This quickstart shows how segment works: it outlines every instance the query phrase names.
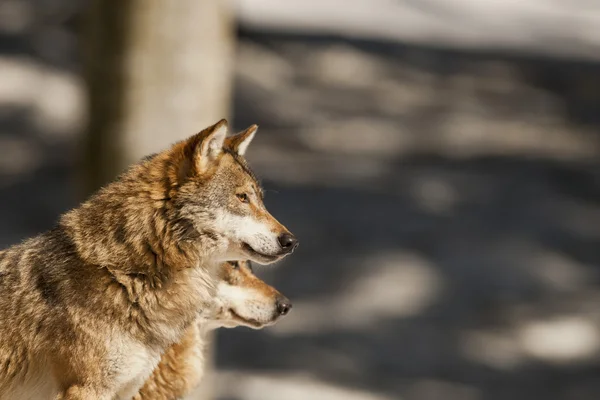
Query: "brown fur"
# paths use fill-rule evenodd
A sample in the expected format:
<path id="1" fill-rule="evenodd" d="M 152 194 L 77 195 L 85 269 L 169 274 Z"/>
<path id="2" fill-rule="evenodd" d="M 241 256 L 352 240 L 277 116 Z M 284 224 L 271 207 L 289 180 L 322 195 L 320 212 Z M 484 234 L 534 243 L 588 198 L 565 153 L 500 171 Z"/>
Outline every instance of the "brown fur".
<path id="1" fill-rule="evenodd" d="M 47 393 L 58 393 L 57 399 L 111 399 L 120 394 L 136 393 L 166 348 L 177 342 L 210 303 L 215 291 L 214 280 L 219 260 L 234 253 L 241 258 L 244 247 L 235 236 L 218 229 L 212 212 L 219 210 L 219 215 L 231 215 L 236 191 L 258 185 L 242 157 L 217 139 L 226 127 L 224 120 L 159 154 L 149 157 L 135 165 L 80 206 L 62 216 L 54 229 L 0 252 L 0 398 L 20 399 Z M 288 232 L 263 208 L 262 217 L 273 232 Z M 276 254 L 257 255 L 270 262 L 290 253 L 289 249 Z"/>

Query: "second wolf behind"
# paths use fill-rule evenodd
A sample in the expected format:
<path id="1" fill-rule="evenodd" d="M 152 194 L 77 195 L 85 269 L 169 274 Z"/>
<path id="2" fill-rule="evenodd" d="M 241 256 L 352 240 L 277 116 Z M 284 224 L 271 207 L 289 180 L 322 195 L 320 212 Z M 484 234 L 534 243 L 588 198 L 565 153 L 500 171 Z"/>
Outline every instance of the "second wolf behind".
<path id="1" fill-rule="evenodd" d="M 186 398 L 200 382 L 203 374 L 205 361 L 203 351 L 207 332 L 220 327 L 232 328 L 238 326 L 243 326 L 258 329 L 274 324 L 289 312 L 292 306 L 290 301 L 275 289 L 254 275 L 250 262 L 227 262 L 222 264 L 217 279 L 217 290 L 212 306 L 205 309 L 198 319 L 186 332 L 182 340 L 165 351 L 159 363 L 134 400 L 170 400 Z"/>

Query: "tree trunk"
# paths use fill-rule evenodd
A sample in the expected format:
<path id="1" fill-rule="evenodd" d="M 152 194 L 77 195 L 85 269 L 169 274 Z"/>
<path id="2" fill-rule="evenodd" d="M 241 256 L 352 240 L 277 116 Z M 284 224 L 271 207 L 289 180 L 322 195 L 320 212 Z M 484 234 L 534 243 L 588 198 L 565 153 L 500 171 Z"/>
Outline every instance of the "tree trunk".
<path id="1" fill-rule="evenodd" d="M 89 171 L 93 180 L 93 188 L 110 180 L 127 165 L 180 139 L 190 135 L 228 115 L 230 102 L 234 32 L 228 3 L 217 0 L 179 0 L 175 1 L 153 0 L 97 0 L 92 3 L 85 44 L 87 81 L 90 89 Z"/>
<path id="2" fill-rule="evenodd" d="M 85 188 L 88 193 L 110 181 L 128 165 L 204 128 L 222 118 L 229 117 L 235 31 L 228 2 L 217 0 L 94 0 L 90 7 L 84 40 L 85 73 L 89 91 L 89 129 L 86 142 L 85 163 Z M 195 399 L 210 398 L 210 368 L 207 368 L 207 377 Z M 208 366 L 212 365 L 212 352 L 209 347 Z"/>

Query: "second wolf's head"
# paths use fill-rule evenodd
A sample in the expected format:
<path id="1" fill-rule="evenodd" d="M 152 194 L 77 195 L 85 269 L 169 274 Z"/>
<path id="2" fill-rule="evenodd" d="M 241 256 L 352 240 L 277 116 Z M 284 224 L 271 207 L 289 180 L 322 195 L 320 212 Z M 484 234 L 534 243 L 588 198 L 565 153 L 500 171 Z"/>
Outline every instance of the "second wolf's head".
<path id="1" fill-rule="evenodd" d="M 291 302 L 277 290 L 254 275 L 250 261 L 229 261 L 220 265 L 216 286 L 216 292 L 207 321 L 209 328 L 245 326 L 255 329 L 259 329 L 276 323 L 279 319 L 288 314 L 292 307 Z"/>
<path id="2" fill-rule="evenodd" d="M 217 261 L 249 259 L 258 263 L 267 264 L 274 262 L 291 253 L 296 247 L 298 243 L 295 237 L 268 212 L 263 202 L 263 192 L 257 179 L 250 169 L 244 157 L 245 153 L 257 130 L 255 125 L 236 135 L 227 138 L 227 121 L 221 121 L 186 140 L 175 145 L 170 152 L 171 177 L 176 183 L 176 190 L 172 191 L 171 196 L 179 221 L 184 221 L 185 233 L 192 240 L 194 235 L 208 235 L 221 245 L 221 254 L 216 255 Z"/>
<path id="3" fill-rule="evenodd" d="M 232 328 L 242 326 L 258 329 L 274 324 L 290 311 L 292 303 L 275 289 L 254 275 L 249 261 L 222 262 L 218 267 L 218 274 L 215 293 L 207 307 L 201 310 L 197 323 L 189 326 L 181 339 L 163 352 L 159 363 L 133 400 L 141 400 L 186 398 L 201 381 L 205 362 L 204 355 L 204 347 L 206 343 L 205 332 L 222 327 Z"/>

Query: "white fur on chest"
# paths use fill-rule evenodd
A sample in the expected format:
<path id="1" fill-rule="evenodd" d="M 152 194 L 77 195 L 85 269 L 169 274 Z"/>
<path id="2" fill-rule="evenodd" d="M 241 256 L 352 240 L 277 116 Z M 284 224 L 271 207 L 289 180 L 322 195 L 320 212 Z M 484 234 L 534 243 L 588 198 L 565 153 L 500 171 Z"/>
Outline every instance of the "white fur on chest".
<path id="1" fill-rule="evenodd" d="M 115 349 L 114 360 L 117 367 L 116 373 L 117 377 L 116 385 L 117 389 L 117 399 L 129 400 L 138 392 L 159 362 L 161 354 L 158 351 L 150 349 L 139 342 L 125 335 L 122 335 L 114 341 Z"/>

